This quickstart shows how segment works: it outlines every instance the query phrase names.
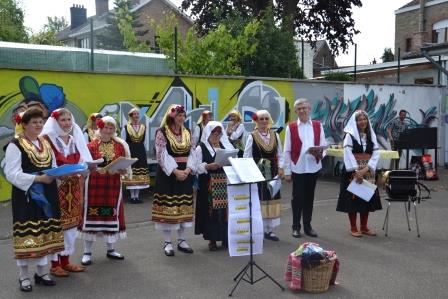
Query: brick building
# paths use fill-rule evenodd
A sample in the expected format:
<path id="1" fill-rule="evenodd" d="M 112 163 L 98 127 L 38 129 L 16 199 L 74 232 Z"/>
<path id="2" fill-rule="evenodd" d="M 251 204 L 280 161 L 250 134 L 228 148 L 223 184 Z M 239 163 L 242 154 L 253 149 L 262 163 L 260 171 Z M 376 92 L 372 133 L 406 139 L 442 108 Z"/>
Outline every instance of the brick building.
<path id="1" fill-rule="evenodd" d="M 395 11 L 395 53 L 398 53 L 398 48 L 400 48 L 402 58 L 407 58 L 420 56 L 420 48 L 426 44 L 431 43 L 446 43 L 448 40 L 448 0 L 414 0 Z"/>
<path id="2" fill-rule="evenodd" d="M 102 33 L 108 25 L 108 19 L 114 11 L 109 10 L 108 0 L 95 0 L 96 12 L 94 16 L 87 18 L 87 10 L 82 6 L 74 5 L 70 8 L 71 22 L 70 26 L 57 34 L 57 39 L 61 41 L 67 46 L 83 48 L 90 48 L 90 20 L 93 20 L 94 42 L 94 47 L 98 49 L 98 41 L 96 37 Z M 189 28 L 193 26 L 193 21 L 174 4 L 168 0 L 133 0 L 131 11 L 136 13 L 138 17 L 138 21 L 142 26 L 139 30 L 148 32 L 144 35 L 138 37 L 141 41 L 145 41 L 152 49 L 157 50 L 157 37 L 153 29 L 150 25 L 150 19 L 160 24 L 168 14 L 174 14 L 178 24 L 178 31 L 181 36 L 185 37 Z"/>

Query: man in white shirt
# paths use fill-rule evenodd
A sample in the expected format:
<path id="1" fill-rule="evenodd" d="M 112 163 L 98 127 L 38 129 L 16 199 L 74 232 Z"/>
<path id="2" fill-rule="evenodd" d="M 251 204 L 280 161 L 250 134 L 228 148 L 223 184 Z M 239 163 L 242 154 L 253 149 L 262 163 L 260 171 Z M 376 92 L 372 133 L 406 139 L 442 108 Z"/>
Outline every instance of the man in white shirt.
<path id="1" fill-rule="evenodd" d="M 324 131 L 321 123 L 310 119 L 311 106 L 307 99 L 301 98 L 294 102 L 294 110 L 299 120 L 290 123 L 286 129 L 284 148 L 284 169 L 286 182 L 293 181 L 292 200 L 291 202 L 293 215 L 292 236 L 298 238 L 301 236 L 300 232 L 301 226 L 300 221 L 303 215 L 303 223 L 304 233 L 311 237 L 317 237 L 317 233 L 313 229 L 311 225 L 314 197 L 314 192 L 319 171 L 322 167 L 321 161 L 324 155 L 324 151 L 312 147 L 326 145 Z"/>

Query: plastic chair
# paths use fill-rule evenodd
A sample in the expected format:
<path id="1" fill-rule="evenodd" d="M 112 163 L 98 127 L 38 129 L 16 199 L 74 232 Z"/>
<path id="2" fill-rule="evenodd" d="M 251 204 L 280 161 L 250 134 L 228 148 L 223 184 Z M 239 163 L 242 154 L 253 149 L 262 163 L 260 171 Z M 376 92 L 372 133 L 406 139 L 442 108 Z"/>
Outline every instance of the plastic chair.
<path id="1" fill-rule="evenodd" d="M 407 222 L 409 231 L 411 231 L 409 216 L 412 204 L 414 208 L 415 219 L 417 231 L 417 236 L 420 237 L 420 233 L 419 228 L 417 212 L 417 204 L 423 199 L 430 198 L 430 191 L 426 186 L 419 182 L 416 172 L 411 170 L 395 170 L 386 172 L 386 191 L 388 195 L 387 202 L 388 200 L 388 204 L 382 230 L 385 230 L 385 236 L 388 236 L 388 232 L 391 202 L 403 202 Z M 421 196 L 421 188 L 425 189 L 428 194 L 425 198 Z"/>

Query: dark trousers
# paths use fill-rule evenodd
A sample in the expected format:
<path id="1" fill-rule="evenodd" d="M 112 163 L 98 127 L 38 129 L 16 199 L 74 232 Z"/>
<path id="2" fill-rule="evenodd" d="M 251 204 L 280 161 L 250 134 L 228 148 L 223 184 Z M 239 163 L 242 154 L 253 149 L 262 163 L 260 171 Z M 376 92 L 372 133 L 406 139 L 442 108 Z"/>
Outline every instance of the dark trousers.
<path id="1" fill-rule="evenodd" d="M 305 231 L 309 230 L 311 229 L 312 211 L 313 213 L 314 194 L 315 188 L 318 175 L 318 172 L 314 173 L 310 173 L 300 174 L 292 173 L 293 188 L 292 193 L 292 199 L 291 203 L 292 207 L 293 219 L 292 230 L 300 230 L 301 226 L 300 221 L 303 214 L 303 226 Z"/>

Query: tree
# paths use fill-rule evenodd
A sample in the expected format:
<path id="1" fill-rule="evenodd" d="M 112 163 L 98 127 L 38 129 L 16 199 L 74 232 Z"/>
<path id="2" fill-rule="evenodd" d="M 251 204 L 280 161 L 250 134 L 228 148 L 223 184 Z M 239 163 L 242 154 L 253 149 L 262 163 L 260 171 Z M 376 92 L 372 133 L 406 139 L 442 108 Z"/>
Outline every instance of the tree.
<path id="1" fill-rule="evenodd" d="M 57 40 L 56 36 L 58 32 L 68 27 L 68 23 L 65 17 L 60 17 L 62 18 L 56 16 L 52 17 L 47 17 L 47 22 L 39 32 L 31 35 L 30 39 L 30 43 L 34 44 L 51 45 L 63 45 L 63 43 Z"/>
<path id="2" fill-rule="evenodd" d="M 259 25 L 259 22 L 255 20 L 247 24 L 239 35 L 233 36 L 226 26 L 222 24 L 210 31 L 205 35 L 199 36 L 195 27 L 190 28 L 184 41 L 178 36 L 177 42 L 178 46 L 177 69 L 178 73 L 185 74 L 218 75 L 242 75 L 242 69 L 241 62 L 245 61 L 255 52 L 257 45 L 255 38 Z M 176 24 L 174 15 L 170 15 L 163 24 L 154 24 L 159 40 L 159 45 L 162 51 L 166 56 L 172 68 L 175 68 L 176 61 L 174 55 L 174 28 Z"/>
<path id="3" fill-rule="evenodd" d="M 304 78 L 301 69 L 298 64 L 297 52 L 292 35 L 290 32 L 283 30 L 275 25 L 273 12 L 269 7 L 260 21 L 261 23 L 260 28 L 257 33 L 255 38 L 257 41 L 258 46 L 255 52 L 250 59 L 250 63 L 245 65 L 246 66 L 244 75 L 255 76 L 292 78 Z"/>
<path id="4" fill-rule="evenodd" d="M 262 18 L 262 11 L 266 11 L 269 6 L 272 6 L 275 14 L 275 18 L 284 30 L 290 32 L 292 36 L 309 41 L 313 46 L 318 39 L 326 39 L 332 52 L 336 55 L 347 50 L 349 45 L 353 43 L 353 36 L 360 32 L 354 28 L 354 21 L 352 17 L 352 6 L 362 7 L 361 0 L 250 0 L 246 1 L 236 0 L 219 0 L 215 1 L 203 0 L 183 0 L 182 5 L 183 10 L 188 11 L 196 21 L 199 31 L 203 34 L 210 30 L 215 28 L 235 10 L 247 15 L 252 18 Z"/>
<path id="5" fill-rule="evenodd" d="M 333 81 L 353 81 L 353 76 L 349 74 L 342 72 L 332 72 L 324 75 L 324 79 L 326 80 Z"/>
<path id="6" fill-rule="evenodd" d="M 142 25 L 138 20 L 138 16 L 135 12 L 131 12 L 132 0 L 114 0 L 115 9 L 106 19 L 108 25 L 104 31 L 97 36 L 98 47 L 103 49 L 118 50 L 126 50 L 134 52 L 150 52 L 150 47 L 145 43 L 140 41 L 138 37 L 145 35 L 149 30 L 141 30 Z"/>
<path id="7" fill-rule="evenodd" d="M 28 37 L 24 23 L 24 12 L 19 6 L 16 0 L 0 0 L 0 41 L 19 42 L 28 42 Z"/>
<path id="8" fill-rule="evenodd" d="M 383 63 L 388 62 L 394 61 L 394 55 L 391 48 L 385 48 L 382 56 L 381 57 Z"/>

